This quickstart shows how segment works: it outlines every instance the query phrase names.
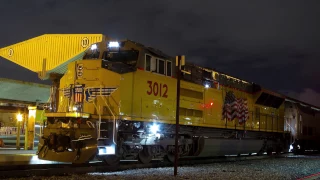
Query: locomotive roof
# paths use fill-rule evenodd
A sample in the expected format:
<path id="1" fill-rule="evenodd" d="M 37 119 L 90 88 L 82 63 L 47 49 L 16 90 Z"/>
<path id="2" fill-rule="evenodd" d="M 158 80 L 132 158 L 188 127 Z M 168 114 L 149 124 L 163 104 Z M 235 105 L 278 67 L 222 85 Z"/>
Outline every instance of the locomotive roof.
<path id="1" fill-rule="evenodd" d="M 161 50 L 146 46 L 140 43 L 130 40 L 126 39 L 128 40 L 125 40 L 135 44 L 136 45 L 143 48 L 145 50 L 149 53 L 153 55 L 158 56 L 160 58 L 169 59 L 173 59 L 173 57 L 168 55 L 165 53 L 161 51 Z"/>
<path id="2" fill-rule="evenodd" d="M 152 47 L 144 46 L 144 45 L 137 42 L 131 40 L 127 40 L 143 48 L 151 54 L 152 54 L 161 58 L 170 59 L 174 60 L 175 58 L 165 53 L 158 49 L 156 49 Z M 197 68 L 207 71 L 213 71 L 217 73 L 222 74 L 230 78 L 240 81 L 244 82 L 245 83 L 254 84 L 256 83 L 251 83 L 247 81 L 234 76 L 229 75 L 226 73 L 221 72 L 223 71 L 219 71 L 213 68 L 202 66 L 196 64 L 191 62 L 186 62 L 187 65 L 196 67 Z M 186 61 L 188 61 L 187 59 Z"/>
<path id="3" fill-rule="evenodd" d="M 259 84 L 252 82 L 250 82 L 234 76 L 232 76 L 227 73 L 217 70 L 214 68 L 203 66 L 197 65 L 196 63 L 188 62 L 187 63 L 188 59 L 186 57 L 186 64 L 206 71 L 212 72 L 212 71 L 217 73 L 223 75 L 227 76 L 229 78 L 253 85 L 260 86 Z M 272 94 L 279 97 L 283 98 L 287 101 L 293 102 L 295 103 L 299 103 L 303 106 L 308 106 L 313 109 L 320 111 L 320 107 L 315 106 L 296 99 L 280 93 L 263 88 L 261 90 L 269 94 Z M 143 48 L 149 53 L 153 55 L 157 56 L 161 58 L 169 59 L 173 60 L 176 58 L 175 57 L 170 56 L 158 49 L 152 48 L 131 40 L 127 40 Z"/>
<path id="4" fill-rule="evenodd" d="M 315 110 L 320 111 L 320 107 L 318 106 L 317 106 L 307 103 L 304 102 L 294 98 L 286 96 L 286 101 L 298 104 L 301 106 L 306 107 L 310 107 L 310 108 Z"/>

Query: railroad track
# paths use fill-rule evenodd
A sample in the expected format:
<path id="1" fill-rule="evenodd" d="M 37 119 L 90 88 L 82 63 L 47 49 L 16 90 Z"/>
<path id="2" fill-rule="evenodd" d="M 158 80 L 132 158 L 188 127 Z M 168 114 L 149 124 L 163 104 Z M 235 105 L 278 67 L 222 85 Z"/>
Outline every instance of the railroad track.
<path id="1" fill-rule="evenodd" d="M 14 178 L 36 176 L 57 176 L 75 174 L 82 174 L 98 172 L 108 172 L 121 171 L 131 169 L 148 168 L 167 167 L 171 167 L 174 165 L 172 163 L 160 161 L 161 160 L 155 160 L 148 164 L 141 164 L 136 161 L 121 161 L 118 166 L 108 166 L 101 162 L 93 162 L 86 164 L 45 164 L 23 165 L 19 165 L 1 166 L 0 174 L 0 178 Z M 254 155 L 240 156 L 230 156 L 207 158 L 185 158 L 179 159 L 179 166 L 183 166 L 201 164 L 231 162 L 237 161 L 256 160 L 270 158 L 282 158 L 286 157 L 292 153 L 282 153 L 284 154 L 270 156 L 264 155 L 258 156 Z"/>

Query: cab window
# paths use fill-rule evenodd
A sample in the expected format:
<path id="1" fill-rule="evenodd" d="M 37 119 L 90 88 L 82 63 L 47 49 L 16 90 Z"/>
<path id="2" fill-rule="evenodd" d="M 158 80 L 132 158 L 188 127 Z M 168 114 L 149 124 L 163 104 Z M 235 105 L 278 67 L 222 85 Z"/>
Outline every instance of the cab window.
<path id="1" fill-rule="evenodd" d="M 167 65 L 166 64 L 167 69 L 165 70 L 167 70 L 166 75 L 168 76 L 172 76 L 172 65 L 171 61 L 166 61 Z"/>
<path id="2" fill-rule="evenodd" d="M 165 75 L 165 61 L 161 59 L 157 59 L 158 63 L 158 73 L 161 74 Z"/>
<path id="3" fill-rule="evenodd" d="M 151 72 L 160 74 L 172 77 L 172 62 L 167 60 L 162 59 L 152 56 L 148 54 L 145 54 L 145 60 L 144 67 L 145 71 L 149 71 Z"/>

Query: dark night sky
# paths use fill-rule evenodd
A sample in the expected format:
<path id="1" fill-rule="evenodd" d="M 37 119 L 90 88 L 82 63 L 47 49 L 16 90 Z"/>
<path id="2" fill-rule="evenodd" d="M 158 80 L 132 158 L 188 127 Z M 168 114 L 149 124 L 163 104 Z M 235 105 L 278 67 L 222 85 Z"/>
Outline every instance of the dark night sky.
<path id="1" fill-rule="evenodd" d="M 287 93 L 296 98 L 320 106 L 320 83 L 318 79 L 320 75 L 319 67 L 320 63 L 320 21 L 320 0 L 260 1 L 230 0 L 218 1 L 208 0 L 200 1 L 180 0 L 164 0 L 152 3 L 154 1 L 124 0 L 81 0 L 77 1 L 39 0 L 22 1 L 14 0 L 1 0 L 0 7 L 1 26 L 0 31 L 0 48 L 23 40 L 47 33 L 102 33 L 115 38 L 127 38 L 161 50 L 171 55 L 185 54 L 188 60 L 214 68 L 240 78 L 257 83 L 269 89 L 283 93 Z M 10 62 L 0 59 L 0 77 L 4 77 L 29 81 L 39 82 L 37 75 Z"/>

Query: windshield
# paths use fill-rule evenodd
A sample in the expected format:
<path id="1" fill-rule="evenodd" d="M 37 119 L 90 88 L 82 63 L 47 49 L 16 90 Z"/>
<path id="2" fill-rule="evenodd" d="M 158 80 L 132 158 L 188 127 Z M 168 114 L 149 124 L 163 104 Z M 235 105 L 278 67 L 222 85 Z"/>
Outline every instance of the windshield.
<path id="1" fill-rule="evenodd" d="M 139 55 L 139 51 L 135 50 L 122 50 L 120 51 L 105 51 L 103 54 L 103 62 L 102 67 L 104 68 L 118 72 L 123 72 L 132 71 L 136 65 Z"/>
<path id="2" fill-rule="evenodd" d="M 109 51 L 104 52 L 104 56 L 103 59 L 108 61 L 115 62 L 124 62 L 137 61 L 139 52 L 135 50 L 126 50 L 124 51 L 119 51 L 107 52 Z"/>

